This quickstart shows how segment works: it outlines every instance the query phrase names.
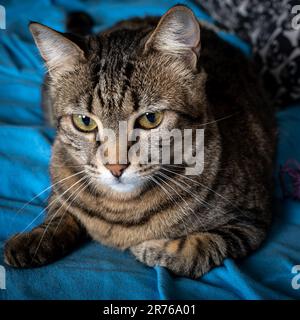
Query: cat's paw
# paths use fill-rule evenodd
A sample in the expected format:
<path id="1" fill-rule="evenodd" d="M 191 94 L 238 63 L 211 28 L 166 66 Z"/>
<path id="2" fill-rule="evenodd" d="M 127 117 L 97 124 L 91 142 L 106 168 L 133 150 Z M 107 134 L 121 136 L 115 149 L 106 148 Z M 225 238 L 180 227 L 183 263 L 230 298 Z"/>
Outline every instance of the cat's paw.
<path id="1" fill-rule="evenodd" d="M 47 264 L 53 260 L 53 253 L 51 249 L 47 243 L 47 239 L 42 239 L 44 230 L 42 229 L 36 229 L 31 232 L 22 234 L 17 234 L 7 241 L 5 245 L 4 251 L 4 255 L 5 263 L 13 267 L 22 268 L 28 268 L 41 266 Z"/>
<path id="2" fill-rule="evenodd" d="M 190 277 L 194 277 L 196 276 L 189 267 L 190 263 L 190 259 L 184 255 L 180 253 L 180 239 L 176 240 L 161 239 L 159 240 L 149 240 L 141 243 L 135 246 L 130 248 L 131 251 L 140 262 L 142 262 L 151 267 L 158 265 L 167 268 L 177 275 L 181 275 Z"/>
<path id="3" fill-rule="evenodd" d="M 161 261 L 162 263 L 163 256 L 165 253 L 163 249 L 167 241 L 168 240 L 161 239 L 163 240 L 151 240 L 143 242 L 137 245 L 130 248 L 131 251 L 135 256 L 138 260 L 152 267 L 156 265 L 160 265 Z"/>

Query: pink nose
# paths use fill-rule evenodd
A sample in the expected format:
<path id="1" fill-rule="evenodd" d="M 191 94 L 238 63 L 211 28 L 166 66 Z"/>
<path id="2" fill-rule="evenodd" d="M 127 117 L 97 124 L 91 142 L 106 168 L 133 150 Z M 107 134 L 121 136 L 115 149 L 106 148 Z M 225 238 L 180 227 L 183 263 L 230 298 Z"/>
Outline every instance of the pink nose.
<path id="1" fill-rule="evenodd" d="M 107 169 L 109 169 L 114 176 L 116 177 L 120 177 L 124 171 L 128 166 L 128 164 L 109 164 L 105 165 Z"/>

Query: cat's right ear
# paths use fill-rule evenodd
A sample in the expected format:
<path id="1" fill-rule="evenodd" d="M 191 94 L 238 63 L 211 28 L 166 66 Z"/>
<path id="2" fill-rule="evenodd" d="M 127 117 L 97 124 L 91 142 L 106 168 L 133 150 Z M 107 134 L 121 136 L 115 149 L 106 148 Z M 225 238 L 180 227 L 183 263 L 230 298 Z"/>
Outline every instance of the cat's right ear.
<path id="1" fill-rule="evenodd" d="M 62 73 L 73 70 L 75 64 L 85 59 L 83 51 L 73 42 L 67 38 L 61 33 L 39 23 L 32 22 L 29 24 L 29 28 L 32 34 L 36 44 L 45 62 L 50 74 L 55 73 Z"/>

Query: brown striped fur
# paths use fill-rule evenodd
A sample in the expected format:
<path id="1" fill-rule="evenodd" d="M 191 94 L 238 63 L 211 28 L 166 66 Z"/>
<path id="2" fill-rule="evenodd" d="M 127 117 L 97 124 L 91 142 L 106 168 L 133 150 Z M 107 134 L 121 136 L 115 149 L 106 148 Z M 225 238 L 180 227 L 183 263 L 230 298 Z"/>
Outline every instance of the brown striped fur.
<path id="1" fill-rule="evenodd" d="M 156 18 L 138 19 L 121 22 L 112 28 L 100 34 L 83 38 L 67 34 L 60 38 L 71 54 L 62 61 L 48 61 L 44 51 L 40 50 L 50 70 L 48 91 L 58 129 L 52 153 L 51 172 L 53 187 L 48 216 L 44 224 L 26 234 L 17 235 L 7 242 L 5 250 L 6 263 L 16 267 L 27 267 L 40 266 L 55 260 L 71 251 L 85 238 L 86 234 L 105 245 L 131 250 L 138 260 L 150 266 L 161 265 L 180 275 L 197 278 L 223 262 L 226 257 L 241 258 L 258 248 L 265 237 L 271 218 L 270 206 L 272 187 L 272 168 L 275 145 L 275 123 L 273 113 L 256 76 L 254 67 L 239 51 L 223 41 L 212 31 L 200 24 L 201 36 L 201 46 L 195 41 L 193 50 L 167 52 L 174 49 L 165 33 L 172 32 L 167 24 L 171 21 L 174 28 L 178 27 L 173 20 L 183 16 L 189 28 L 196 28 L 194 41 L 197 37 L 195 18 L 188 8 L 176 5 L 160 21 Z M 188 128 L 205 128 L 205 166 L 202 175 L 184 176 L 184 166 L 131 164 L 126 170 L 135 170 L 142 183 L 131 192 L 115 192 L 95 178 L 101 165 L 95 155 L 98 144 L 93 133 L 86 134 L 75 130 L 69 116 L 74 113 L 83 113 L 100 120 L 104 126 L 116 129 L 119 120 L 127 120 L 154 104 L 168 104 L 165 118 L 169 120 L 169 126 L 181 129 Z M 32 32 L 41 50 L 40 28 L 45 27 L 35 25 Z M 39 241 L 48 225 L 43 241 Z M 155 183 L 146 179 L 153 176 Z"/>

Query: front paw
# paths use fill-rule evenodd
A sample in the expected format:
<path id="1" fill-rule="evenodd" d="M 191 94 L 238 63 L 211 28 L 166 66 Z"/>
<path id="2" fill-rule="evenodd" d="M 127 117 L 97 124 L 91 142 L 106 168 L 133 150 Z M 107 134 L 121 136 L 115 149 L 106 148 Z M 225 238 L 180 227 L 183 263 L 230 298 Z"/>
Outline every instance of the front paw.
<path id="1" fill-rule="evenodd" d="M 5 262 L 9 265 L 13 267 L 22 268 L 28 268 L 41 266 L 47 264 L 53 260 L 53 252 L 49 244 L 49 240 L 45 236 L 42 240 L 44 229 L 40 228 L 41 229 L 35 229 L 31 232 L 22 234 L 17 234 L 10 239 L 6 242 L 4 250 L 4 254 Z"/>
<path id="2" fill-rule="evenodd" d="M 193 278 L 198 278 L 214 267 L 220 265 L 226 256 L 226 245 L 222 238 L 218 235 L 210 233 L 197 233 L 176 239 L 171 239 L 151 240 L 143 242 L 131 248 L 131 252 L 136 256 L 138 260 L 152 267 L 156 265 L 162 266 L 167 268 L 176 274 Z"/>
<path id="3" fill-rule="evenodd" d="M 192 271 L 190 267 L 190 257 L 185 256 L 181 251 L 181 246 L 182 240 L 180 239 L 172 240 L 164 239 L 159 240 L 151 240 L 143 242 L 135 246 L 130 248 L 131 251 L 140 262 L 142 262 L 151 267 L 158 266 L 166 267 L 174 273 L 178 275 L 193 277 L 195 276 Z"/>
<path id="4" fill-rule="evenodd" d="M 137 245 L 130 248 L 130 250 L 140 262 L 142 262 L 152 267 L 156 265 L 162 265 L 163 261 L 166 257 L 165 256 L 164 248 L 166 243 L 167 243 L 167 240 L 161 239 L 163 240 L 151 240 L 143 242 Z"/>

